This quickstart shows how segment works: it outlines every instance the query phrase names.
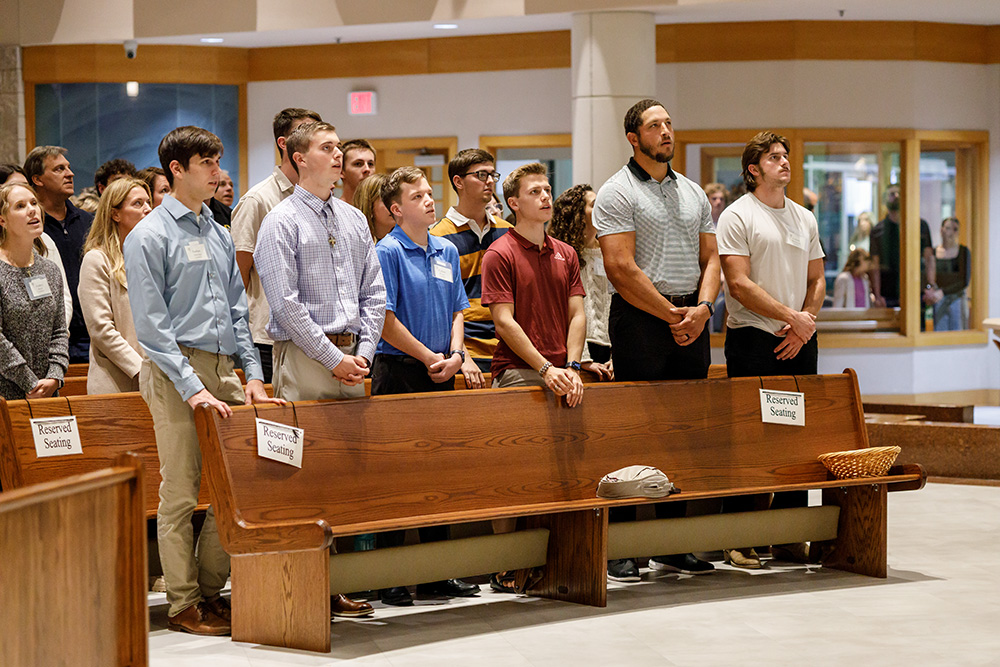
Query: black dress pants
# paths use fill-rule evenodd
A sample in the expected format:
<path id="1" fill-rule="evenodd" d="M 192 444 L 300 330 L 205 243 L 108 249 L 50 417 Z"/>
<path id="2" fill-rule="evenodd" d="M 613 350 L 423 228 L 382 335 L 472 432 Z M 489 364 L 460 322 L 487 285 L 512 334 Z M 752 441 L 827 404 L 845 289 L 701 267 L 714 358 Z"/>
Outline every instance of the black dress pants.
<path id="1" fill-rule="evenodd" d="M 815 334 L 793 359 L 779 360 L 774 350 L 784 339 L 755 327 L 727 328 L 725 344 L 728 377 L 748 377 L 786 375 L 808 375 L 817 373 L 818 359 L 818 342 Z M 723 513 L 750 511 L 767 507 L 766 496 L 752 495 L 725 498 L 723 502 Z M 808 494 L 805 490 L 775 493 L 770 505 L 772 509 L 799 507 L 805 507 L 808 503 Z"/>
<path id="2" fill-rule="evenodd" d="M 613 294 L 609 317 L 609 332 L 612 345 L 611 349 L 616 381 L 644 381 L 698 379 L 706 379 L 711 361 L 709 328 L 707 325 L 696 341 L 686 346 L 677 345 L 667 322 L 630 304 L 618 294 Z M 656 503 L 654 510 L 657 518 L 671 518 L 685 516 L 687 502 Z M 636 507 L 611 508 L 609 520 L 615 522 L 636 520 Z M 688 307 L 697 305 L 697 293 L 667 297 L 676 307 Z"/>

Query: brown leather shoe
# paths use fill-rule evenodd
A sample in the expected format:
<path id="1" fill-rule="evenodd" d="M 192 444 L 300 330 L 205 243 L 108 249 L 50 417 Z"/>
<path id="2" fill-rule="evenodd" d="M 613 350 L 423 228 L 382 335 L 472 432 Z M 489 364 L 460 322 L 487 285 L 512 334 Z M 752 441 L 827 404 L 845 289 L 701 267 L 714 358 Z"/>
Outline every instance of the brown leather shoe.
<path id="1" fill-rule="evenodd" d="M 373 607 L 367 602 L 352 600 L 341 594 L 331 596 L 331 615 L 334 617 L 340 617 L 353 618 L 369 616 L 374 613 Z"/>
<path id="2" fill-rule="evenodd" d="M 230 635 L 231 631 L 231 626 L 229 622 L 221 618 L 211 611 L 210 606 L 203 600 L 174 616 L 168 618 L 168 629 L 197 635 L 216 636 Z"/>
<path id="3" fill-rule="evenodd" d="M 231 605 L 229 600 L 217 594 L 215 597 L 204 601 L 208 608 L 217 616 L 226 622 L 231 624 L 232 617 L 231 612 Z"/>

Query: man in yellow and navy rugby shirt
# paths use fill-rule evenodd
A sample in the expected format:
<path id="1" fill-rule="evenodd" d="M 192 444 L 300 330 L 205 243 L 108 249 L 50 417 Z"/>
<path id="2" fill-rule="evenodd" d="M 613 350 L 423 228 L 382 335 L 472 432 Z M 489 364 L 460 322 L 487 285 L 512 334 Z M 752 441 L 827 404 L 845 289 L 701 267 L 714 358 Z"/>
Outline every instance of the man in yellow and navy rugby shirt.
<path id="1" fill-rule="evenodd" d="M 451 161 L 448 168 L 450 181 L 458 196 L 458 205 L 450 208 L 445 216 L 429 230 L 432 235 L 446 238 L 458 248 L 461 266 L 461 275 L 470 305 L 464 312 L 466 357 L 461 369 L 467 388 L 482 388 L 490 385 L 484 382 L 483 373 L 489 370 L 492 356 L 498 342 L 489 308 L 481 304 L 481 284 L 482 257 L 491 244 L 513 226 L 487 213 L 486 207 L 491 201 L 493 192 L 500 179 L 493 155 L 481 149 L 467 149 L 459 152 Z"/>

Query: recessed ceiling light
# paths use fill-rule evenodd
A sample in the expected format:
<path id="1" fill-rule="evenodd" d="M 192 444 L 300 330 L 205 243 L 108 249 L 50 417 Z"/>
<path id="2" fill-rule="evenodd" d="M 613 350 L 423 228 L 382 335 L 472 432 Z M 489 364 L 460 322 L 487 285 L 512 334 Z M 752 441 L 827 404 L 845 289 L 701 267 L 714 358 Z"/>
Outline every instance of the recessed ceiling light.
<path id="1" fill-rule="evenodd" d="M 453 30 L 458 28 L 458 24 L 448 23 L 442 23 L 438 24 L 434 24 L 432 28 L 439 30 Z"/>
<path id="2" fill-rule="evenodd" d="M 199 39 L 203 43 L 223 43 L 225 39 L 216 37 L 207 37 Z"/>
<path id="3" fill-rule="evenodd" d="M 139 83 L 136 81 L 127 81 L 126 84 L 126 93 L 129 98 L 134 98 L 138 96 L 139 92 Z"/>

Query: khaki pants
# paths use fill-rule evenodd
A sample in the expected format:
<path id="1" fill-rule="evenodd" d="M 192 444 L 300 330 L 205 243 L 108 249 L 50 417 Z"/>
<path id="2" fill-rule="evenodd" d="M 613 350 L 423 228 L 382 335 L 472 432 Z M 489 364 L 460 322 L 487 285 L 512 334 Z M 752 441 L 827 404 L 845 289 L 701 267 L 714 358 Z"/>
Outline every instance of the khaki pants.
<path id="1" fill-rule="evenodd" d="M 526 387 L 535 386 L 546 388 L 545 380 L 535 370 L 530 368 L 525 369 L 515 368 L 503 370 L 499 377 L 493 377 L 492 388 Z"/>
<path id="2" fill-rule="evenodd" d="M 174 616 L 201 600 L 213 597 L 223 588 L 229 575 L 229 557 L 222 548 L 217 531 L 213 508 L 209 507 L 198 542 L 195 546 L 191 519 L 197 503 L 201 477 L 201 454 L 192 409 L 182 398 L 164 372 L 149 360 L 145 358 L 139 372 L 140 392 L 149 407 L 153 421 L 162 481 L 159 488 L 160 501 L 157 513 L 157 531 L 159 552 L 166 585 L 170 616 Z M 243 405 L 245 395 L 230 357 L 181 346 L 196 374 L 208 390 L 218 399 L 234 405 Z"/>
<path id="3" fill-rule="evenodd" d="M 364 382 L 351 386 L 345 385 L 335 377 L 329 369 L 310 357 L 291 341 L 277 341 L 273 348 L 273 385 L 275 397 L 291 401 L 328 399 L 356 398 L 365 396 Z M 355 345 L 338 348 L 346 354 L 354 354 Z"/>

